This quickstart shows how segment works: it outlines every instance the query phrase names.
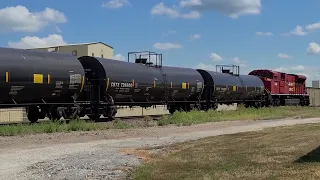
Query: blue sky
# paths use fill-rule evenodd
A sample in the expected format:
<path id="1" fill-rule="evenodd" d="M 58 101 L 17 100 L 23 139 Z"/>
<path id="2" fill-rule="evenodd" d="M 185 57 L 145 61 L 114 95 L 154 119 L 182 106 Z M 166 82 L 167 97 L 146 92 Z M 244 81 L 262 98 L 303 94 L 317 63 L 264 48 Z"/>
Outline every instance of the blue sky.
<path id="1" fill-rule="evenodd" d="M 149 50 L 163 53 L 163 60 L 165 65 L 212 69 L 217 64 L 229 64 L 233 63 L 241 65 L 241 73 L 248 73 L 251 69 L 266 68 L 280 70 L 292 73 L 301 73 L 308 76 L 308 85 L 314 79 L 320 79 L 319 55 L 320 51 L 320 24 L 319 13 L 320 1 L 316 0 L 301 1 L 277 0 L 176 0 L 151 1 L 131 0 L 117 0 L 63 1 L 59 0 L 53 1 L 45 0 L 39 1 L 1 0 L 0 5 L 0 46 L 5 47 L 26 48 L 71 43 L 79 43 L 97 41 L 102 41 L 114 47 L 115 58 L 123 59 L 129 51 Z"/>

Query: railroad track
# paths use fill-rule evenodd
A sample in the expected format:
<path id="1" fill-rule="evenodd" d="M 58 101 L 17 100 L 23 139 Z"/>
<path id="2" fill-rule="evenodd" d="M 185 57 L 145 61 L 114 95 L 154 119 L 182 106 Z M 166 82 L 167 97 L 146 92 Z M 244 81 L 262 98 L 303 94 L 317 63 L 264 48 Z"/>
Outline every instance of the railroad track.
<path id="1" fill-rule="evenodd" d="M 144 116 L 132 116 L 116 117 L 116 119 L 119 119 L 125 122 L 128 122 L 136 120 L 142 120 L 147 117 L 149 117 L 153 120 L 156 120 L 160 118 L 165 115 L 146 115 Z M 32 123 L 28 121 L 18 121 L 4 122 L 0 122 L 0 126 L 9 125 L 19 125 L 19 124 L 23 125 L 27 125 L 43 123 L 48 123 L 52 122 L 48 119 L 42 119 L 35 123 Z M 106 121 L 106 118 L 102 118 L 98 121 L 94 123 L 111 123 L 115 121 L 116 120 L 110 121 Z M 88 118 L 81 118 L 81 120 L 85 121 L 90 122 L 90 119 Z M 63 119 L 62 118 L 61 122 L 65 122 L 67 120 Z"/>

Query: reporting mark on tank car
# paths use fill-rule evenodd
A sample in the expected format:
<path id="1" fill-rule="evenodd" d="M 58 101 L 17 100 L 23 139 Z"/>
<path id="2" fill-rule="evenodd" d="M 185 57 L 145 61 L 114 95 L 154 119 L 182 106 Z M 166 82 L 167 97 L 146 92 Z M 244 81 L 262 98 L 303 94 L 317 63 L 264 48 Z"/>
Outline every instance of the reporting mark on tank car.
<path id="1" fill-rule="evenodd" d="M 132 82 L 120 82 L 122 83 L 118 82 L 111 82 L 111 87 L 127 88 L 138 87 L 138 83 L 133 84 Z"/>

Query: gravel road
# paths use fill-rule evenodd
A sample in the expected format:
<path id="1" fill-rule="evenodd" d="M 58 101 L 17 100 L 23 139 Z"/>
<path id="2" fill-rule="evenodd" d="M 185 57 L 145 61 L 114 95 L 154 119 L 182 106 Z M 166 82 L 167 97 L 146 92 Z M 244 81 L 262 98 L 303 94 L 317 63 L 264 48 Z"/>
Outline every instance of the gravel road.
<path id="1" fill-rule="evenodd" d="M 320 118 L 312 118 L 310 119 L 293 119 L 277 120 L 255 121 L 241 121 L 210 123 L 183 127 L 156 127 L 136 129 L 98 131 L 94 132 L 82 132 L 62 133 L 7 137 L 0 137 L 0 178 L 5 180 L 10 179 L 39 179 L 43 180 L 50 179 L 125 179 L 127 173 L 143 161 L 148 159 L 153 152 L 134 149 L 159 146 L 179 142 L 213 136 L 243 132 L 260 130 L 264 128 L 309 123 L 320 123 Z"/>

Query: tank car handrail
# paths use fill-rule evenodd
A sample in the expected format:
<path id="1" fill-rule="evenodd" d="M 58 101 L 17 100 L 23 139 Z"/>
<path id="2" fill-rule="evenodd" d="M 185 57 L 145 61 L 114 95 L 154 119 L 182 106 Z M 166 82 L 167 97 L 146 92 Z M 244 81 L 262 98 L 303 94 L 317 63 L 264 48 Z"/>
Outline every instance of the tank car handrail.
<path id="1" fill-rule="evenodd" d="M 136 57 L 138 53 L 139 54 L 139 58 L 135 57 L 135 63 L 139 63 L 158 68 L 161 68 L 162 66 L 162 55 L 163 54 L 150 51 L 141 51 L 139 52 L 128 52 L 128 57 L 127 61 L 130 62 L 130 55 L 133 54 L 134 54 Z M 151 61 L 152 57 L 150 56 L 155 56 L 155 60 L 154 58 L 155 62 L 156 60 L 155 64 L 152 62 Z M 142 58 L 142 56 L 147 56 L 147 58 Z"/>

